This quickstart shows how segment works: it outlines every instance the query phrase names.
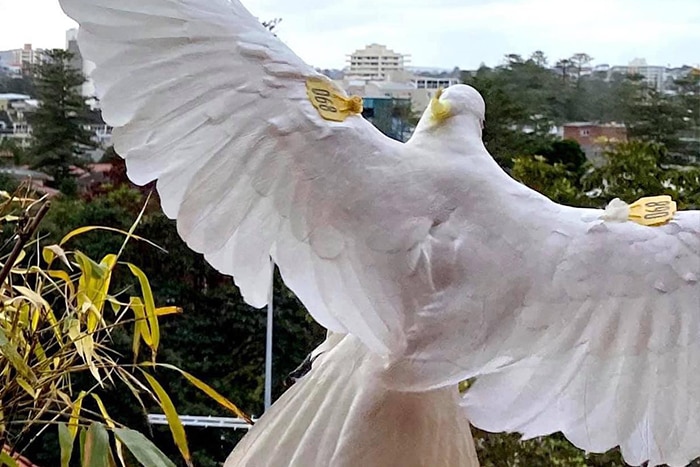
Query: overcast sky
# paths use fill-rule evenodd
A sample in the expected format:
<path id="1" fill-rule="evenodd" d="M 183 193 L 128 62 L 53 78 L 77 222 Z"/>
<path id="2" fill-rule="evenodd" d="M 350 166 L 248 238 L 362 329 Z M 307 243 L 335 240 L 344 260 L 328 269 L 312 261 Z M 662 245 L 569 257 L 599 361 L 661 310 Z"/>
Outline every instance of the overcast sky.
<path id="1" fill-rule="evenodd" d="M 283 18 L 278 35 L 310 64 L 321 67 L 343 68 L 346 54 L 373 42 L 382 43 L 399 52 L 411 55 L 414 66 L 473 69 L 483 62 L 490 66 L 497 65 L 508 52 L 526 55 L 541 48 L 552 61 L 583 51 L 594 57 L 595 63 L 624 64 L 637 57 L 646 58 L 650 64 L 679 66 L 700 63 L 700 0 L 588 0 L 575 2 L 559 0 L 250 0 L 243 3 L 260 19 Z M 61 11 L 57 0 L 0 0 L 0 50 L 16 48 L 27 42 L 43 48 L 64 47 L 66 30 L 74 25 Z"/>

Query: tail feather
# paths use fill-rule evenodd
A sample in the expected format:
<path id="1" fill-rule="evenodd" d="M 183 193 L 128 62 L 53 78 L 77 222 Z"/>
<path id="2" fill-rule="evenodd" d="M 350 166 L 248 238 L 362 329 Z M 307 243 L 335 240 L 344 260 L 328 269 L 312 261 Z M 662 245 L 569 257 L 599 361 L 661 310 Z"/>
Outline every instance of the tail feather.
<path id="1" fill-rule="evenodd" d="M 420 393 L 397 392 L 387 389 L 380 379 L 382 368 L 380 359 L 370 353 L 365 346 L 352 336 L 332 335 L 317 351 L 312 370 L 287 391 L 257 423 L 235 449 L 225 463 L 226 467 L 479 467 L 468 423 L 458 405 L 458 395 L 455 387 Z"/>

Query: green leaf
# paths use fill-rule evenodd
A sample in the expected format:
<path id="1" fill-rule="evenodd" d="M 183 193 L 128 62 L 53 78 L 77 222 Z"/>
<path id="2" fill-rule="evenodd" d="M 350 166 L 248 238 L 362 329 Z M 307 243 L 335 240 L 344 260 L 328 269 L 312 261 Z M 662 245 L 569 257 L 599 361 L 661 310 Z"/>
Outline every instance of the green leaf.
<path id="1" fill-rule="evenodd" d="M 98 405 L 100 411 L 102 415 L 105 422 L 110 429 L 114 430 L 115 424 L 111 417 L 109 415 L 104 404 L 99 395 L 92 393 L 91 395 Z M 123 454 L 123 446 L 121 442 L 116 438 L 115 442 L 117 454 L 118 457 L 122 466 L 126 465 Z M 113 458 L 112 461 L 114 463 Z"/>
<path id="2" fill-rule="evenodd" d="M 105 467 L 109 465 L 109 458 L 110 448 L 108 432 L 103 424 L 95 422 L 91 424 L 87 432 L 83 449 L 83 460 L 82 467 Z"/>
<path id="3" fill-rule="evenodd" d="M 85 448 L 87 430 L 84 428 L 80 428 L 79 435 L 79 444 L 81 459 L 81 466 L 85 466 L 85 453 L 84 446 Z"/>
<path id="4" fill-rule="evenodd" d="M 127 448 L 141 465 L 147 467 L 175 467 L 175 464 L 171 461 L 147 438 L 142 434 L 136 431 L 126 428 L 116 428 L 114 431 L 115 435 Z"/>
<path id="5" fill-rule="evenodd" d="M 16 347 L 8 338 L 4 329 L 0 328 L 0 352 L 11 364 L 15 371 L 31 382 L 35 382 L 37 378 L 31 368 L 27 364 L 19 353 Z"/>
<path id="6" fill-rule="evenodd" d="M 188 446 L 184 428 L 174 405 L 166 392 L 154 377 L 142 370 L 144 375 L 156 394 L 160 403 L 161 407 L 165 413 L 171 433 L 176 444 L 187 464 L 191 467 L 191 455 Z"/>
<path id="7" fill-rule="evenodd" d="M 15 459 L 11 457 L 9 453 L 3 451 L 1 452 L 0 453 L 0 467 L 19 467 L 19 466 Z"/>
<path id="8" fill-rule="evenodd" d="M 75 438 L 65 423 L 61 422 L 58 426 L 59 443 L 61 452 L 61 467 L 68 467 L 72 454 L 73 447 Z"/>

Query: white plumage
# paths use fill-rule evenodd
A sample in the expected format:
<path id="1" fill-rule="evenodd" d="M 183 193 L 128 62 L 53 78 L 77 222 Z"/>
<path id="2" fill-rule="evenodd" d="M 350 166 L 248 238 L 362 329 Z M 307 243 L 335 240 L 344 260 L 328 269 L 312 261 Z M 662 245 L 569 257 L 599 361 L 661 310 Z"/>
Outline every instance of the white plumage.
<path id="1" fill-rule="evenodd" d="M 451 431 L 455 457 L 429 462 L 416 458 L 416 465 L 472 465 L 473 453 L 458 444 L 468 437 L 468 426 L 454 417 L 456 383 L 475 376 L 478 381 L 461 402 L 473 424 L 492 431 L 507 430 L 536 436 L 561 430 L 577 447 L 598 452 L 620 445 L 627 462 L 681 466 L 700 454 L 700 298 L 700 212 L 679 212 L 670 223 L 655 228 L 603 219 L 604 211 L 561 206 L 507 177 L 480 142 L 484 102 L 474 89 L 461 85 L 446 89 L 439 101 L 451 109 L 448 119 L 434 119 L 428 111 L 406 145 L 388 139 L 358 115 L 337 123 L 323 120 L 306 95 L 306 79 L 320 76 L 260 25 L 237 0 L 59 0 L 66 13 L 80 23 L 81 52 L 97 65 L 93 77 L 106 122 L 113 126 L 116 151 L 126 159 L 129 177 L 139 185 L 156 180 L 165 213 L 176 220 L 181 237 L 220 271 L 233 276 L 247 302 L 258 308 L 266 303 L 272 255 L 284 279 L 319 323 L 336 333 L 353 335 L 310 373 L 250 434 L 226 465 L 281 465 L 279 458 L 303 466 L 354 465 L 352 458 L 334 459 L 332 453 L 374 450 L 376 465 L 388 465 L 389 453 L 408 450 L 405 437 L 390 435 L 404 428 L 369 409 L 358 418 L 352 408 L 414 393 L 430 410 L 415 413 L 436 419 L 430 436 L 412 433 L 420 448 Z M 313 421 L 294 417 L 282 452 L 271 456 L 281 425 L 307 395 L 307 410 L 320 411 Z M 328 434 L 344 425 L 344 436 L 328 435 L 333 447 L 310 454 L 306 429 Z M 366 428 L 361 423 L 378 425 L 383 441 L 369 448 L 353 436 Z M 346 392 L 323 374 L 345 379 L 355 392 Z M 368 370 L 371 361 L 371 382 L 357 378 Z M 339 400 L 340 407 L 329 411 L 328 400 Z M 243 449 L 258 456 L 244 460 Z M 351 361 L 352 371 L 341 369 Z"/>

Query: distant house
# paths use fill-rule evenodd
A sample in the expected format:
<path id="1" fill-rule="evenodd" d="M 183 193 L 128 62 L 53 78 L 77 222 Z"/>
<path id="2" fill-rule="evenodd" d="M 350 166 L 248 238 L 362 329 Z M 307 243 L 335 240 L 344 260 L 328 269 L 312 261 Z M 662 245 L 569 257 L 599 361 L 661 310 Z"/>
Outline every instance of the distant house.
<path id="1" fill-rule="evenodd" d="M 32 188 L 38 192 L 52 196 L 59 194 L 61 192 L 46 185 L 53 181 L 52 177 L 42 172 L 32 170 L 27 166 L 9 166 L 7 167 L 0 167 L 0 174 L 21 182 L 29 183 Z M 109 181 L 110 179 L 110 173 L 113 169 L 113 163 L 96 163 L 90 164 L 85 168 L 81 168 L 76 166 L 71 167 L 70 172 L 74 176 L 80 192 L 86 192 Z"/>
<path id="2" fill-rule="evenodd" d="M 0 167 L 0 175 L 6 176 L 19 182 L 26 182 L 34 190 L 40 193 L 47 194 L 53 196 L 59 193 L 59 191 L 48 186 L 47 183 L 52 182 L 54 178 L 42 172 L 30 170 L 28 166 L 9 166 L 7 167 Z"/>
<path id="3" fill-rule="evenodd" d="M 563 138 L 577 141 L 589 160 L 593 162 L 599 161 L 606 146 L 611 143 L 627 141 L 627 130 L 624 124 L 615 123 L 575 122 L 563 124 Z"/>
<path id="4" fill-rule="evenodd" d="M 87 170 L 77 167 L 71 167 L 71 174 L 75 176 L 79 189 L 84 190 L 88 190 L 93 187 L 109 181 L 109 173 L 112 171 L 113 167 L 111 163 L 98 163 L 94 164 L 90 164 L 87 168 Z"/>
<path id="5" fill-rule="evenodd" d="M 31 127 L 26 119 L 27 115 L 35 110 L 38 105 L 37 101 L 30 98 L 30 96 L 21 94 L 0 94 L 0 140 L 5 139 L 9 139 L 15 142 L 19 147 L 28 148 L 31 142 L 32 132 Z"/>

